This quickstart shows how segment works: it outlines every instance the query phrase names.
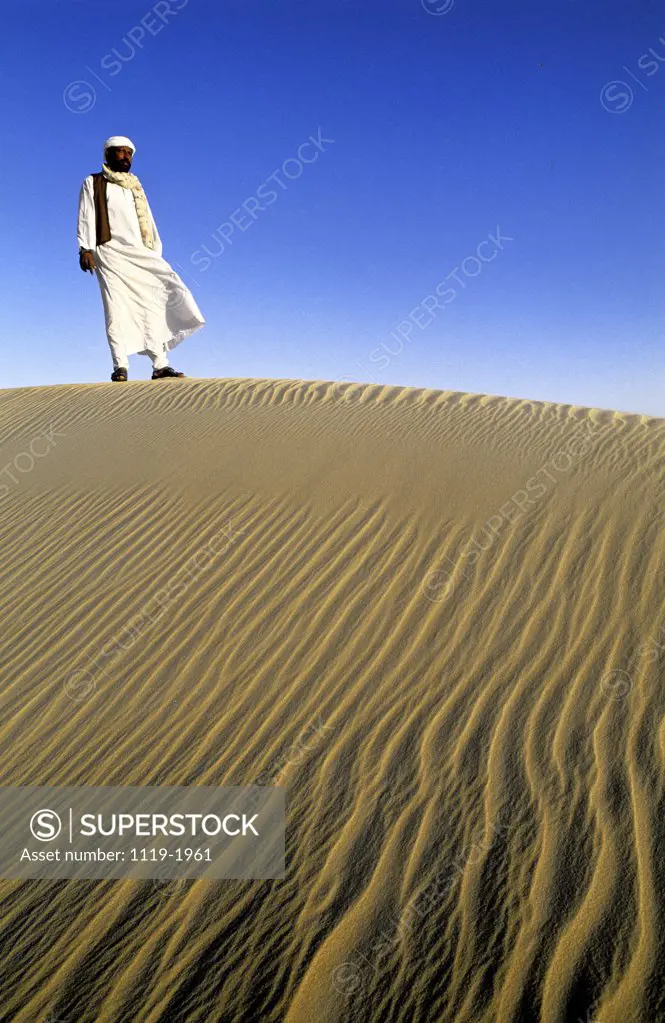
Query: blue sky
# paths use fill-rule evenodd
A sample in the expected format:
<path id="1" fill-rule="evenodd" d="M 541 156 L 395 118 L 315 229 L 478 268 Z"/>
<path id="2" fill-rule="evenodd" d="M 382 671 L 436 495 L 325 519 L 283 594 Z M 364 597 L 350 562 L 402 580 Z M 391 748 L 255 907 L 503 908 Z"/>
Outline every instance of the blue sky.
<path id="1" fill-rule="evenodd" d="M 75 221 L 80 182 L 101 163 L 101 143 L 110 134 L 129 134 L 138 145 L 134 168 L 146 187 L 164 242 L 164 255 L 188 281 L 208 324 L 174 351 L 171 362 L 190 376 L 354 379 L 561 401 L 665 416 L 664 183 L 665 15 L 656 0 L 512 0 L 162 0 L 156 1 L 23 0 L 3 8 L 1 117 L 3 190 L 0 206 L 5 294 L 0 387 L 107 380 L 111 367 L 97 282 L 78 269 Z M 149 360 L 134 355 L 129 365 L 132 378 L 149 376 Z"/>

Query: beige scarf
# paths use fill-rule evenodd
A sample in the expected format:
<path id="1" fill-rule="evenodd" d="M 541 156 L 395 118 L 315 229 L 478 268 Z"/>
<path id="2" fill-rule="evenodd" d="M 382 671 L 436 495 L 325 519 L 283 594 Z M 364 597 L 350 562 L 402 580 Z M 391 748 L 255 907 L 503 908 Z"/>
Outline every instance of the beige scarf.
<path id="1" fill-rule="evenodd" d="M 107 164 L 103 162 L 102 171 L 105 179 L 110 182 L 132 191 L 142 239 L 145 246 L 151 249 L 155 248 L 155 240 L 152 225 L 152 221 L 145 193 L 138 177 L 130 172 L 115 172 Z"/>

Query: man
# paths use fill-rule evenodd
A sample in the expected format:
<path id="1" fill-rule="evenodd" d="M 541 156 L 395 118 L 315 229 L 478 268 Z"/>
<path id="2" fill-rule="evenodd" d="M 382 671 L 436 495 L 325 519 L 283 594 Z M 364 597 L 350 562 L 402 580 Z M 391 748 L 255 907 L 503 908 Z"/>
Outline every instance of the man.
<path id="1" fill-rule="evenodd" d="M 167 352 L 202 326 L 205 321 L 190 291 L 162 256 L 162 243 L 144 191 L 138 178 L 130 170 L 136 148 L 129 138 L 114 135 L 104 144 L 104 160 L 101 173 L 89 175 L 84 181 L 80 193 L 78 221 L 79 262 L 82 271 L 96 274 L 100 287 L 104 310 L 107 336 L 113 363 L 112 381 L 128 381 L 128 356 L 133 353 L 148 354 L 153 364 L 152 380 L 185 376 L 169 366 Z"/>

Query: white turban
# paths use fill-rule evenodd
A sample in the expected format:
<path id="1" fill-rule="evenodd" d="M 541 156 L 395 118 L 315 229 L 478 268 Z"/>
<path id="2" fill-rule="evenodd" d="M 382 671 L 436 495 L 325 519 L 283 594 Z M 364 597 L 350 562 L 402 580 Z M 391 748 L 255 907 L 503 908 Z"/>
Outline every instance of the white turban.
<path id="1" fill-rule="evenodd" d="M 122 136 L 113 136 L 108 138 L 104 144 L 104 157 L 108 149 L 112 147 L 126 147 L 131 149 L 133 154 L 136 150 L 136 148 L 133 143 L 129 138 Z"/>

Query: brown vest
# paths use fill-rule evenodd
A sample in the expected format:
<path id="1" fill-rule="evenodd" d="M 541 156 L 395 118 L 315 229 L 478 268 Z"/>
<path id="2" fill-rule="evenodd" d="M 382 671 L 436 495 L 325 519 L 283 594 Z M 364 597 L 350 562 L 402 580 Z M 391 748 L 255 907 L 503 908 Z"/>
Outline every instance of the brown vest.
<path id="1" fill-rule="evenodd" d="M 109 220 L 107 198 L 107 181 L 102 172 L 92 173 L 96 228 L 96 245 L 99 246 L 111 240 L 111 234 Z"/>

